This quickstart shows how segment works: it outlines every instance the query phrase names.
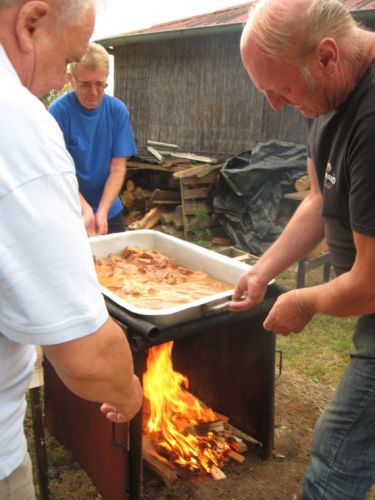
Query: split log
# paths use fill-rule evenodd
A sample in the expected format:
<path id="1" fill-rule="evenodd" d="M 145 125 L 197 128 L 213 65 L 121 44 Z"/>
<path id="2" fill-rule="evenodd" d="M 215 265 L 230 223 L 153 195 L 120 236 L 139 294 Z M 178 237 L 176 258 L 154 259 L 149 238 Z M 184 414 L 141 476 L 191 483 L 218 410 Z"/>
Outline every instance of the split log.
<path id="1" fill-rule="evenodd" d="M 177 479 L 177 474 L 169 462 L 155 450 L 149 437 L 145 435 L 143 435 L 142 449 L 144 462 L 145 466 L 153 473 L 167 486 L 173 484 Z"/>
<path id="2" fill-rule="evenodd" d="M 233 441 L 229 441 L 229 444 L 232 449 L 238 453 L 243 453 L 249 450 L 247 446 L 242 440 L 239 441 L 235 440 L 231 440 Z"/>
<path id="3" fill-rule="evenodd" d="M 156 225 L 157 223 L 160 219 L 160 209 L 156 207 L 154 207 L 145 214 L 143 218 L 130 225 L 129 228 L 134 230 L 135 229 L 143 229 L 152 221 L 153 225 Z"/>
<path id="4" fill-rule="evenodd" d="M 225 479 L 226 477 L 225 473 L 218 467 L 214 465 L 212 465 L 210 472 L 211 475 L 214 480 L 218 480 Z"/>
<path id="5" fill-rule="evenodd" d="M 143 189 L 145 188 L 137 187 L 132 193 L 135 199 L 142 200 L 146 200 L 150 198 L 153 192 L 154 191 Z"/>
<path id="6" fill-rule="evenodd" d="M 158 189 L 155 189 L 150 198 L 149 202 L 150 206 L 157 204 L 170 204 L 174 205 L 180 203 L 181 197 L 180 193 L 177 191 L 170 191 Z"/>
<path id="7" fill-rule="evenodd" d="M 296 190 L 296 191 L 300 192 L 301 191 L 305 191 L 310 189 L 311 185 L 309 177 L 306 175 L 305 175 L 296 180 L 294 186 Z"/>
<path id="8" fill-rule="evenodd" d="M 229 246 L 233 243 L 232 242 L 230 239 L 222 237 L 213 237 L 211 240 L 212 245 L 221 246 Z"/>
<path id="9" fill-rule="evenodd" d="M 130 179 L 126 181 L 126 190 L 130 192 L 134 192 L 136 188 L 135 183 L 134 184 L 133 180 Z"/>
<path id="10" fill-rule="evenodd" d="M 207 434 L 209 432 L 223 432 L 224 430 L 224 422 L 219 420 L 217 421 L 203 422 L 196 425 L 195 428 L 198 434 L 203 435 Z"/>
<path id="11" fill-rule="evenodd" d="M 150 229 L 157 225 L 160 220 L 160 218 L 161 214 L 159 210 L 155 215 L 148 220 L 144 226 L 144 229 Z"/>
<path id="12" fill-rule="evenodd" d="M 238 463 L 243 463 L 245 459 L 245 457 L 239 453 L 238 453 L 232 449 L 230 449 L 229 451 L 228 449 L 227 456 L 229 457 L 236 461 Z"/>
<path id="13" fill-rule="evenodd" d="M 263 445 L 261 442 L 244 432 L 240 430 L 228 423 L 227 422 L 226 427 L 230 432 L 231 432 L 233 436 L 236 436 L 240 438 L 244 441 L 248 443 L 253 445 L 262 447 Z"/>
<path id="14" fill-rule="evenodd" d="M 133 207 L 135 203 L 135 199 L 133 193 L 127 190 L 120 195 L 123 204 L 125 208 L 129 208 Z"/>

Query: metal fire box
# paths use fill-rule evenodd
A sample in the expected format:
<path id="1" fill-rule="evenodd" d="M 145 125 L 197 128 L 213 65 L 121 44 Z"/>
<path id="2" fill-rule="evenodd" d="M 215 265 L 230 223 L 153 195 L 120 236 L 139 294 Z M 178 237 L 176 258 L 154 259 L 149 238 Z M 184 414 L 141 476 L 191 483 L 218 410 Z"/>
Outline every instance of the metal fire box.
<path id="1" fill-rule="evenodd" d="M 155 325 L 125 311 L 106 297 L 107 307 L 112 317 L 123 327 L 132 349 L 136 373 L 142 380 L 148 347 L 173 340 L 174 344 L 172 355 L 174 367 L 189 378 L 190 383 L 189 390 L 201 400 L 218 412 L 228 416 L 232 425 L 256 438 L 263 443 L 262 459 L 271 456 L 273 445 L 275 358 L 275 339 L 273 334 L 264 331 L 262 323 L 277 297 L 283 291 L 275 284 L 270 284 L 264 302 L 251 310 L 239 313 L 224 311 L 186 322 L 166 327 Z M 63 385 L 47 360 L 45 366 L 45 408 L 46 424 L 49 432 L 71 451 L 106 500 L 142 499 L 143 464 L 142 459 L 142 411 L 128 424 L 110 424 L 99 411 L 99 405 L 85 401 L 74 395 Z"/>

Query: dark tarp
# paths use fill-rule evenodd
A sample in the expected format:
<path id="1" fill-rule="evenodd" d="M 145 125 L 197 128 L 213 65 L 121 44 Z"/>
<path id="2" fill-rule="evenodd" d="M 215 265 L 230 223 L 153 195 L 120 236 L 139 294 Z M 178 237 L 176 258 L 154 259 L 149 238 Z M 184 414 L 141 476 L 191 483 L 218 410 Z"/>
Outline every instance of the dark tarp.
<path id="1" fill-rule="evenodd" d="M 281 215 L 283 206 L 286 202 L 284 198 L 285 193 L 295 191 L 294 184 L 296 180 L 307 173 L 306 161 L 307 157 L 306 146 L 293 143 L 273 140 L 257 144 L 253 150 L 245 152 L 230 158 L 219 173 L 213 192 L 213 209 L 216 218 L 232 241 L 233 245 L 257 255 L 261 255 L 274 240 L 278 237 L 284 226 Z"/>

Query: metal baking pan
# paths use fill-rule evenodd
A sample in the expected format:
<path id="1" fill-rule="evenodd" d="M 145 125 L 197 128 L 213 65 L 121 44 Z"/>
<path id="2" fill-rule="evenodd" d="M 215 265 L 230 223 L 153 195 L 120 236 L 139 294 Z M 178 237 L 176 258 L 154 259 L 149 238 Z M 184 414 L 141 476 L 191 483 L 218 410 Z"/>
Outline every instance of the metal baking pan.
<path id="1" fill-rule="evenodd" d="M 193 269 L 204 271 L 214 278 L 234 284 L 242 273 L 252 266 L 226 256 L 172 236 L 153 230 L 135 230 L 126 232 L 94 237 L 89 238 L 92 254 L 99 258 L 105 258 L 111 253 L 120 254 L 125 246 L 134 246 L 159 252 L 164 255 L 173 258 L 179 265 Z M 124 309 L 145 319 L 158 326 L 163 327 L 174 325 L 178 323 L 197 319 L 225 308 L 233 293 L 233 289 L 215 294 L 207 297 L 174 307 L 159 309 L 140 308 L 125 301 L 106 288 L 102 287 L 103 294 Z"/>

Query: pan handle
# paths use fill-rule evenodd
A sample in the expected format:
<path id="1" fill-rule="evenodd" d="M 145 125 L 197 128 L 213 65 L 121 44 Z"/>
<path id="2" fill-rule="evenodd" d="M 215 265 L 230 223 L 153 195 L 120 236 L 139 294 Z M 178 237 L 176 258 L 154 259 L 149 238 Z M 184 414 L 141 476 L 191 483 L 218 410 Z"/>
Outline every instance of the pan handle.
<path id="1" fill-rule="evenodd" d="M 227 301 L 217 304 L 204 304 L 202 313 L 206 316 L 223 312 L 227 310 L 231 301 L 232 300 L 227 300 Z"/>

